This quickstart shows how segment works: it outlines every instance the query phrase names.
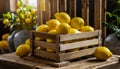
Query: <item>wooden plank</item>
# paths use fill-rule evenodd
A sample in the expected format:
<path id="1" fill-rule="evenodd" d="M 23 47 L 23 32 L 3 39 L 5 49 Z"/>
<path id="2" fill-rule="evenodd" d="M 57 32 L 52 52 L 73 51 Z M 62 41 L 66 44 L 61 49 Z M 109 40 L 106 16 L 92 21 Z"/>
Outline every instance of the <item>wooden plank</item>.
<path id="1" fill-rule="evenodd" d="M 100 30 L 98 30 L 94 32 L 84 32 L 76 34 L 71 34 L 73 35 L 69 34 L 65 35 L 60 35 L 60 41 L 64 41 L 68 40 L 79 39 L 88 38 L 98 36 L 98 32 L 100 32 Z M 74 38 L 73 39 L 73 37 L 74 37 Z"/>
<path id="2" fill-rule="evenodd" d="M 95 46 L 94 48 L 84 49 L 85 50 L 76 51 L 68 53 L 60 54 L 60 61 L 68 60 L 77 58 L 82 57 L 87 55 L 91 55 L 94 51 L 96 48 Z"/>
<path id="3" fill-rule="evenodd" d="M 109 66 L 114 69 L 118 67 L 120 65 L 116 66 L 118 65 L 114 65 L 117 67 L 112 67 L 111 65 L 115 64 L 119 64 L 119 55 L 114 55 L 106 61 L 100 61 L 96 60 L 96 59 L 95 57 L 86 59 L 73 62 L 69 62 L 71 63 L 65 61 L 65 62 L 62 63 L 70 63 L 65 66 L 57 68 L 59 67 L 55 67 L 49 65 L 51 64 L 54 64 L 59 62 L 49 61 L 50 60 L 43 61 L 45 60 L 41 58 L 33 57 L 29 56 L 24 58 L 19 58 L 19 57 L 14 54 L 16 53 L 7 53 L 9 54 L 4 54 L 0 56 L 0 68 L 2 65 L 2 68 L 0 69 L 8 69 L 8 67 L 9 66 L 10 66 L 9 68 L 12 69 L 17 69 L 15 68 L 17 65 L 18 69 L 20 69 L 18 68 L 22 69 L 21 64 L 24 65 L 23 67 L 23 69 L 24 69 L 24 67 L 25 66 L 31 67 L 29 68 L 32 69 L 90 69 L 88 68 L 93 69 L 100 68 L 106 66 L 110 67 Z M 25 69 L 27 69 L 26 67 L 25 68 Z"/>
<path id="4" fill-rule="evenodd" d="M 56 13 L 59 11 L 59 0 L 50 0 L 51 6 L 51 18 L 55 18 L 54 15 Z"/>
<path id="5" fill-rule="evenodd" d="M 94 28 L 97 29 L 102 30 L 102 0 L 94 0 Z"/>
<path id="6" fill-rule="evenodd" d="M 69 13 L 71 17 L 72 18 L 76 16 L 76 11 L 77 13 L 76 8 L 76 0 L 69 0 L 70 4 L 69 3 L 70 7 L 69 11 L 70 9 Z"/>
<path id="7" fill-rule="evenodd" d="M 37 13 L 38 16 L 37 21 L 38 25 L 43 24 L 43 19 L 42 15 L 43 17 L 42 12 L 42 0 L 37 0 L 37 10 L 38 8 Z"/>
<path id="8" fill-rule="evenodd" d="M 59 8 L 60 6 L 59 11 L 62 12 L 66 12 L 67 10 L 67 0 L 59 0 L 59 5 L 60 3 Z"/>
<path id="9" fill-rule="evenodd" d="M 82 18 L 84 19 L 85 23 L 85 25 L 89 25 L 89 0 L 82 0 Z"/>
<path id="10" fill-rule="evenodd" d="M 58 55 L 54 53 L 46 52 L 48 51 L 39 50 L 35 49 L 37 50 L 34 50 L 35 54 L 35 56 L 44 57 L 42 58 L 50 59 L 55 61 L 59 61 L 59 58 L 57 57 Z"/>
<path id="11" fill-rule="evenodd" d="M 48 48 L 49 49 L 56 50 L 56 43 L 50 43 L 43 41 L 34 41 L 34 46 L 37 47 Z"/>
<path id="12" fill-rule="evenodd" d="M 35 50 L 34 41 L 34 33 L 33 32 L 29 33 L 31 34 L 30 39 L 30 46 L 31 52 L 30 52 L 33 57 L 34 55 L 34 48 Z"/>
<path id="13" fill-rule="evenodd" d="M 72 49 L 79 48 L 83 47 L 88 46 L 88 47 L 92 45 L 98 45 L 99 41 L 98 43 L 98 39 L 92 39 L 90 40 L 78 41 L 76 42 L 64 44 L 60 44 L 60 51 L 62 51 Z"/>

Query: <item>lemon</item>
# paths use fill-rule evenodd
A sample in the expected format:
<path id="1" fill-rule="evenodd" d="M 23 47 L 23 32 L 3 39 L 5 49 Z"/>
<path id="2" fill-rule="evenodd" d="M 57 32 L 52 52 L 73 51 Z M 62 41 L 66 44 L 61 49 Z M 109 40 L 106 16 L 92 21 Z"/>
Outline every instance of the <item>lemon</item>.
<path id="1" fill-rule="evenodd" d="M 97 48 L 96 49 L 93 54 L 94 54 L 95 57 L 100 60 L 106 60 L 112 56 L 112 54 L 110 50 L 106 47 L 103 47 L 101 46 Z"/>
<path id="2" fill-rule="evenodd" d="M 3 22 L 3 24 L 5 24 L 9 23 L 9 20 L 8 19 L 4 19 Z"/>
<path id="3" fill-rule="evenodd" d="M 94 28 L 90 26 L 83 26 L 81 30 L 83 32 L 94 32 Z"/>
<path id="4" fill-rule="evenodd" d="M 52 53 L 56 51 L 50 49 L 46 49 L 47 52 L 51 52 Z"/>
<path id="5" fill-rule="evenodd" d="M 25 41 L 25 45 L 26 44 L 30 45 L 30 39 L 28 39 Z"/>
<path id="6" fill-rule="evenodd" d="M 57 34 L 56 30 L 51 30 L 47 33 L 52 34 Z M 55 40 L 50 39 L 46 39 L 46 41 L 50 43 L 55 42 Z"/>
<path id="7" fill-rule="evenodd" d="M 28 10 L 26 13 L 26 17 L 31 17 L 31 14 Z"/>
<path id="8" fill-rule="evenodd" d="M 71 29 L 71 26 L 69 24 L 65 23 L 61 23 L 56 30 L 57 34 L 68 34 L 70 29 Z"/>
<path id="9" fill-rule="evenodd" d="M 22 13 L 20 13 L 20 17 L 23 19 L 25 19 L 25 15 Z"/>
<path id="10" fill-rule="evenodd" d="M 74 28 L 72 28 L 69 30 L 69 34 L 71 34 L 82 33 L 80 31 Z"/>
<path id="11" fill-rule="evenodd" d="M 17 56 L 22 57 L 27 56 L 30 52 L 30 46 L 27 44 L 22 44 L 18 46 L 15 53 L 16 53 Z"/>
<path id="12" fill-rule="evenodd" d="M 31 23 L 31 19 L 30 18 L 26 18 L 25 21 L 27 24 Z"/>
<path id="13" fill-rule="evenodd" d="M 74 17 L 71 21 L 70 25 L 72 28 L 76 28 L 76 29 L 80 30 L 83 25 L 84 27 L 84 23 L 85 24 L 83 19 L 79 17 Z"/>
<path id="14" fill-rule="evenodd" d="M 32 8 L 34 9 L 31 9 L 31 13 L 33 16 L 36 15 L 36 9 Z"/>
<path id="15" fill-rule="evenodd" d="M 62 23 L 70 23 L 71 18 L 70 17 L 67 13 L 63 12 L 59 12 L 61 13 L 55 13 L 55 18 L 61 22 Z"/>
<path id="16" fill-rule="evenodd" d="M 2 35 L 2 40 L 7 40 L 9 35 L 9 33 L 5 33 L 7 34 Z"/>
<path id="17" fill-rule="evenodd" d="M 21 1 L 17 1 L 17 7 L 20 8 L 22 6 L 22 2 Z"/>
<path id="18" fill-rule="evenodd" d="M 18 15 L 20 13 L 20 9 L 17 9 L 16 12 Z"/>
<path id="19" fill-rule="evenodd" d="M 16 18 L 16 22 L 20 23 L 18 22 L 20 22 L 20 18 L 18 18 L 20 17 Z"/>
<path id="20" fill-rule="evenodd" d="M 0 40 L 0 48 L 8 48 L 8 42 L 6 40 L 2 40 L 1 42 Z"/>
<path id="21" fill-rule="evenodd" d="M 43 38 L 39 37 L 35 37 L 35 40 L 37 41 L 46 40 Z"/>
<path id="22" fill-rule="evenodd" d="M 48 32 L 48 26 L 44 24 L 41 24 L 43 25 L 39 25 L 36 29 L 36 32 Z"/>
<path id="23" fill-rule="evenodd" d="M 7 13 L 7 18 L 11 19 L 12 17 L 10 13 Z"/>
<path id="24" fill-rule="evenodd" d="M 60 24 L 60 22 L 56 19 L 51 19 L 45 23 L 47 24 L 49 30 L 53 30 L 57 28 Z"/>

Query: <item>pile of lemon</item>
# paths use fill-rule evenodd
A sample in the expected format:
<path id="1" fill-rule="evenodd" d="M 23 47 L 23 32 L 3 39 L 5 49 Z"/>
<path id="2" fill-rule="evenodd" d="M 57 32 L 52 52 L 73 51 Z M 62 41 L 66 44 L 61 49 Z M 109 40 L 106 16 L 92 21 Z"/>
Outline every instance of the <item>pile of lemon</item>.
<path id="1" fill-rule="evenodd" d="M 72 18 L 69 16 L 70 15 L 64 12 L 58 12 L 60 13 L 55 13 L 54 17 L 55 15 L 55 18 L 53 19 L 51 19 L 45 22 L 47 23 L 40 25 L 36 28 L 36 32 L 46 32 L 50 34 L 73 34 L 85 32 L 94 32 L 95 31 L 93 27 L 91 26 L 85 26 L 85 23 L 83 18 L 79 17 L 74 17 Z M 55 40 L 48 39 L 44 39 L 41 37 L 36 37 L 35 40 L 46 40 L 46 42 L 55 42 Z M 53 50 L 47 49 L 47 51 L 51 52 L 55 52 Z"/>
<path id="2" fill-rule="evenodd" d="M 84 20 L 80 17 L 75 17 L 71 19 L 71 18 L 68 14 L 64 12 L 59 12 L 61 13 L 55 13 L 55 19 L 51 19 L 45 22 L 47 23 L 40 25 L 36 28 L 36 32 L 47 32 L 51 34 L 72 34 L 84 32 L 94 32 L 94 28 L 91 26 L 85 26 L 85 24 Z"/>
<path id="3" fill-rule="evenodd" d="M 0 49 L 7 49 L 8 47 L 8 43 L 7 38 L 8 40 L 9 33 L 6 33 L 2 35 L 2 40 L 0 42 Z"/>

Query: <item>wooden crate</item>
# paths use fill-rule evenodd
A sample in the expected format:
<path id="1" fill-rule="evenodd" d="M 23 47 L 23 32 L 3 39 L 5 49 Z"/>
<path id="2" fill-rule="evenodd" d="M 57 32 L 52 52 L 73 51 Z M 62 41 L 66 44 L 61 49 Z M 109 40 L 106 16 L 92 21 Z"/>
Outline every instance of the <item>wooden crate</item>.
<path id="1" fill-rule="evenodd" d="M 96 47 L 102 43 L 101 40 L 101 31 L 99 30 L 102 30 L 102 37 L 104 38 L 106 34 L 105 28 L 102 25 L 102 21 L 103 23 L 106 19 L 105 14 L 106 5 L 106 0 L 93 0 L 94 3 L 93 8 L 93 22 L 91 25 L 91 16 L 90 16 L 91 14 L 90 9 L 91 9 L 89 4 L 90 0 L 45 0 L 45 10 L 42 10 L 43 5 L 42 4 L 42 0 L 37 0 L 37 6 L 38 12 L 37 10 L 38 18 L 38 25 L 43 24 L 50 19 L 55 18 L 54 15 L 55 13 L 60 12 L 65 12 L 69 14 L 71 18 L 78 16 L 83 18 L 85 22 L 85 25 L 90 25 L 94 27 L 96 31 L 94 32 L 90 32 L 77 34 L 67 35 L 53 35 L 46 33 L 40 33 L 33 31 L 32 30 L 31 39 L 31 52 L 32 56 L 37 56 L 41 57 L 46 60 L 48 61 L 48 59 L 52 60 L 56 62 L 62 62 L 64 63 L 64 61 L 69 60 L 69 61 L 73 59 L 92 54 Z M 45 41 L 35 41 L 35 37 L 37 37 L 37 36 L 45 38 L 49 38 L 54 40 L 57 42 L 53 43 L 48 43 Z M 50 49 L 55 50 L 55 53 L 52 53 L 48 52 L 45 50 L 46 48 Z M 76 49 L 74 48 L 79 48 L 79 51 L 67 52 L 71 49 Z M 38 47 L 40 47 L 43 49 L 39 50 L 35 49 Z M 80 3 L 81 5 L 81 7 L 80 7 L 76 5 Z M 70 43 L 66 43 L 66 41 L 70 41 Z M 81 15 L 78 15 L 79 11 L 80 12 Z M 63 51 L 65 51 L 64 53 L 60 53 Z M 60 64 L 56 63 L 58 64 L 59 67 L 61 63 Z M 47 63 L 51 63 L 53 62 L 49 62 Z M 77 2 L 80 1 L 82 2 Z M 86 47 L 88 48 L 85 48 Z"/>
<path id="2" fill-rule="evenodd" d="M 46 33 L 38 32 L 33 31 L 31 35 L 31 52 L 32 56 L 37 56 L 52 60 L 56 61 L 60 61 L 60 62 L 62 61 L 69 60 L 85 56 L 90 55 L 93 53 L 97 46 L 98 47 L 101 43 L 101 32 L 102 31 L 98 30 L 94 32 L 87 32 L 75 34 L 58 35 L 54 35 Z M 36 42 L 35 37 L 41 37 L 46 39 L 48 38 L 56 41 L 57 42 L 51 43 L 44 41 L 37 41 Z M 47 49 L 51 49 L 55 51 L 56 52 L 51 53 L 53 52 L 49 52 L 45 50 Z M 74 49 L 75 49 L 78 48 L 80 49 L 76 51 L 72 51 L 72 52 L 69 50 Z M 38 47 L 43 48 L 41 49 L 37 49 Z"/>

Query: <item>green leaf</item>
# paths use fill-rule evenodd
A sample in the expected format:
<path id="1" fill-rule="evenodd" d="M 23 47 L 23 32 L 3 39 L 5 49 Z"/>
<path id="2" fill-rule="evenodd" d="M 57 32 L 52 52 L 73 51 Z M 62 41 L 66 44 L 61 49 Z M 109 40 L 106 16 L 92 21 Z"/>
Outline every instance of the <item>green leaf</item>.
<path id="1" fill-rule="evenodd" d="M 108 17 L 112 17 L 112 13 L 108 12 L 105 13 L 108 15 L 110 16 Z"/>

